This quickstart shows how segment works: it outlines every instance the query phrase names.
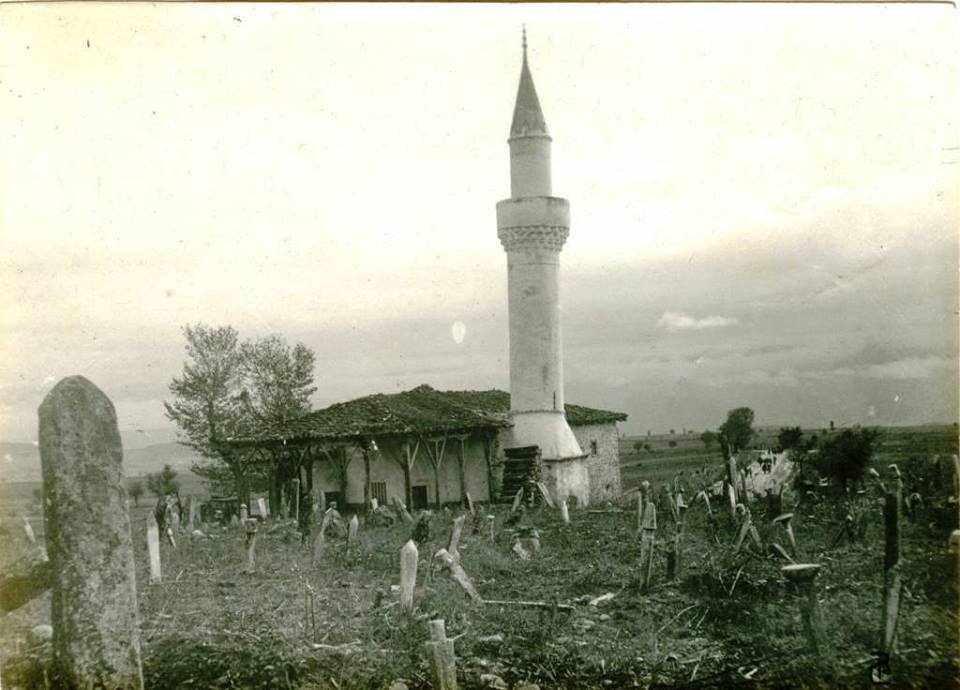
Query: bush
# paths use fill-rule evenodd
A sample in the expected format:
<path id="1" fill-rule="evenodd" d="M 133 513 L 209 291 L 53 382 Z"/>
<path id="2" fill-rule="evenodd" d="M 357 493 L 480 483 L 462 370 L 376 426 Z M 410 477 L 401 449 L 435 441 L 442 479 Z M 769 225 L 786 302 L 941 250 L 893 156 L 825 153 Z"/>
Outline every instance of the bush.
<path id="1" fill-rule="evenodd" d="M 862 478 L 866 470 L 873 453 L 873 444 L 879 435 L 876 430 L 856 427 L 852 429 L 846 429 L 824 442 L 815 458 L 815 465 L 820 474 L 841 482 L 845 489 L 848 481 Z"/>

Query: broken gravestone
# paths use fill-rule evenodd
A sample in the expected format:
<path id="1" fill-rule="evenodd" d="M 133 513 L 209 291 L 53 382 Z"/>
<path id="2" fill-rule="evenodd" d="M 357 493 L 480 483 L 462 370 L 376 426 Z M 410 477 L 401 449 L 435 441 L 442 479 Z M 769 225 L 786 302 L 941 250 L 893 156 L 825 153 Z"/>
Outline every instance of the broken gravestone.
<path id="1" fill-rule="evenodd" d="M 51 615 L 53 631 L 53 669 L 59 683 L 67 687 L 143 688 L 135 575 L 131 532 L 122 472 L 122 450 L 113 403 L 92 382 L 78 375 L 62 379 L 48 394 L 39 408 L 39 441 L 44 487 L 44 513 L 46 537 L 51 566 Z"/>

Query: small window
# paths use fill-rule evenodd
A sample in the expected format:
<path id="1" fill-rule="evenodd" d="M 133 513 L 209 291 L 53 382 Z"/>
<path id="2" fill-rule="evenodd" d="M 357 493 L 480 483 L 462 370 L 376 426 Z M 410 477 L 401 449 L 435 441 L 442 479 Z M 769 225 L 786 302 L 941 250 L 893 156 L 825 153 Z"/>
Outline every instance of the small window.
<path id="1" fill-rule="evenodd" d="M 379 505 L 387 505 L 387 491 L 386 482 L 370 482 L 370 497 L 376 499 L 377 499 Z"/>
<path id="2" fill-rule="evenodd" d="M 591 440 L 590 444 L 591 448 L 591 455 L 597 455 L 598 453 L 598 442 L 595 440 Z"/>

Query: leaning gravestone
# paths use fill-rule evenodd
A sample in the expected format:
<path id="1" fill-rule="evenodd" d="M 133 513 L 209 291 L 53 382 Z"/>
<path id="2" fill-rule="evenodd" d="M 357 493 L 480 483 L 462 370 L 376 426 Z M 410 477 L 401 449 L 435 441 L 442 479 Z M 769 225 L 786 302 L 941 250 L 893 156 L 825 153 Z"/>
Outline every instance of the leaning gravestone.
<path id="1" fill-rule="evenodd" d="M 52 574 L 51 614 L 53 631 L 53 667 L 59 683 L 66 687 L 143 688 L 135 575 L 130 525 L 122 474 L 122 450 L 114 407 L 104 393 L 84 377 L 74 376 L 61 380 L 45 398 L 39 409 L 39 443 L 44 485 L 44 521 Z"/>

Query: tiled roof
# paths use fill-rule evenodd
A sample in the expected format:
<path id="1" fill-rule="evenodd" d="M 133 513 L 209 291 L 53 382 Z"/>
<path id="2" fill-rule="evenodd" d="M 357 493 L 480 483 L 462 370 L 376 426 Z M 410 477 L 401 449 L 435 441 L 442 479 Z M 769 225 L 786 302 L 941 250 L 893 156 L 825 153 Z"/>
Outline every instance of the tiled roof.
<path id="1" fill-rule="evenodd" d="M 510 404 L 509 393 L 499 390 L 475 391 L 438 391 L 427 385 L 422 385 L 410 390 L 393 394 L 376 394 L 333 405 L 305 415 L 282 429 L 264 429 L 250 437 L 232 440 L 239 443 L 309 440 L 329 440 L 411 434 L 432 434 L 466 432 L 481 429 L 495 430 L 509 426 L 508 415 Z M 627 414 L 566 404 L 567 421 L 573 426 L 626 420 Z"/>

